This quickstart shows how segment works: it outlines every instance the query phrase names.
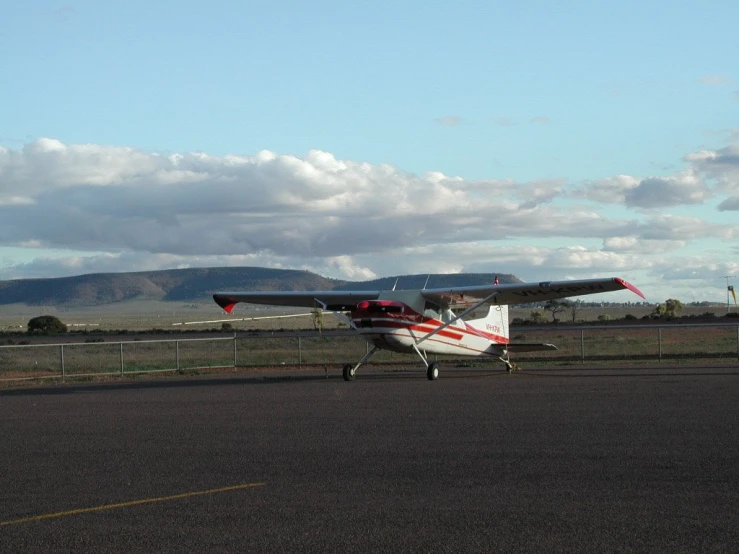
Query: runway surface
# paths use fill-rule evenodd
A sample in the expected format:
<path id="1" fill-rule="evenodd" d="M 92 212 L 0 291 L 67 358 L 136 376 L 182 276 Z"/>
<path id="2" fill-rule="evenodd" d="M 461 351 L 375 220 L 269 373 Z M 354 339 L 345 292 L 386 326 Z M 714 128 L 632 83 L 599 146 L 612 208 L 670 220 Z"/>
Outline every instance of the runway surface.
<path id="1" fill-rule="evenodd" d="M 538 369 L 510 375 L 495 371 L 446 370 L 437 382 L 428 382 L 422 372 L 370 372 L 347 384 L 337 376 L 299 372 L 265 372 L 113 383 L 70 384 L 1 391 L 0 551 L 7 552 L 308 552 L 732 552 L 739 542 L 739 366 L 732 367 L 590 368 Z"/>

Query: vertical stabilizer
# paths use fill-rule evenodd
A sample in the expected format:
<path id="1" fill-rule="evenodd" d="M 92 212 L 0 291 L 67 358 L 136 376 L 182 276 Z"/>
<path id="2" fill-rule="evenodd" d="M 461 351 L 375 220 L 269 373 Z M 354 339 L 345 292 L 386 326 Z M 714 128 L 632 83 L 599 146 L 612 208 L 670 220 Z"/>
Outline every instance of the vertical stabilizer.
<path id="1" fill-rule="evenodd" d="M 509 326 L 508 305 L 490 305 L 487 315 L 482 318 L 468 320 L 466 323 L 479 330 L 487 333 L 491 333 L 496 335 L 508 342 L 509 338 Z"/>

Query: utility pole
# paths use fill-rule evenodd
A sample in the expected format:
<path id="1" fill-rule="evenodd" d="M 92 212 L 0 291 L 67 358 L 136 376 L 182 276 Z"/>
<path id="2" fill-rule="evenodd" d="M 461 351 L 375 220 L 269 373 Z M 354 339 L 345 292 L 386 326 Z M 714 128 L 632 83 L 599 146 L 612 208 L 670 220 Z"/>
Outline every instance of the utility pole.
<path id="1" fill-rule="evenodd" d="M 730 292 L 732 289 L 730 288 L 729 281 L 730 278 L 736 278 L 736 276 L 729 275 L 722 277 L 726 279 L 726 283 L 727 305 L 727 314 L 730 313 Z"/>

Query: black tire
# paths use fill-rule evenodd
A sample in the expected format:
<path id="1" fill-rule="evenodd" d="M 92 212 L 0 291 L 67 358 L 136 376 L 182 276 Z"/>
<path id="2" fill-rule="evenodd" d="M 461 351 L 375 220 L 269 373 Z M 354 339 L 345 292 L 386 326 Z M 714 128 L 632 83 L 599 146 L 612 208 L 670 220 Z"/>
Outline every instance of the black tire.
<path id="1" fill-rule="evenodd" d="M 352 381 L 355 379 L 355 375 L 354 366 L 350 365 L 345 365 L 343 368 L 343 377 L 345 381 Z"/>
<path id="2" fill-rule="evenodd" d="M 439 364 L 435 362 L 432 363 L 427 366 L 427 378 L 432 381 L 438 379 L 439 373 Z"/>

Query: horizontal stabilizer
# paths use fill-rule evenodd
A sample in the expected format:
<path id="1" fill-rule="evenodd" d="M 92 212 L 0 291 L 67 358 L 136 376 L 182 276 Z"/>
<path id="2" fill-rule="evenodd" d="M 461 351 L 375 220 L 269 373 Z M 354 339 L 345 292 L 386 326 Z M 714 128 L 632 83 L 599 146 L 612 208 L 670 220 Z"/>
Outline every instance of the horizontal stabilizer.
<path id="1" fill-rule="evenodd" d="M 514 353 L 557 350 L 556 346 L 552 344 L 542 343 L 509 343 L 506 347 L 508 351 Z"/>

